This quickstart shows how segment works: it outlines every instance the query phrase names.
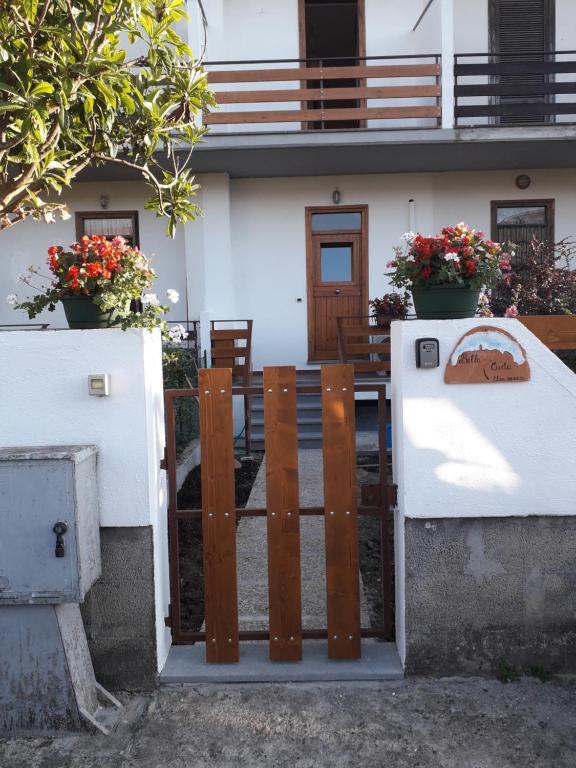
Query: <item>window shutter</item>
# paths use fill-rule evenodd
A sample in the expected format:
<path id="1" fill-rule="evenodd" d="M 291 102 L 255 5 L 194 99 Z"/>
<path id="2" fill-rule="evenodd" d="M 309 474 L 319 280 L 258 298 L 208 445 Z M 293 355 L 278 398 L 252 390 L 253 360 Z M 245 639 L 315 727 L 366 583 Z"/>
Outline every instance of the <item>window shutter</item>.
<path id="1" fill-rule="evenodd" d="M 543 61 L 551 59 L 544 54 L 554 50 L 554 0 L 492 0 L 492 49 L 494 53 L 511 54 L 501 57 L 500 62 L 522 61 Z M 547 75 L 503 75 L 498 78 L 498 82 L 507 84 L 522 83 L 538 84 L 547 82 Z M 500 118 L 500 123 L 508 124 L 521 123 L 542 123 L 548 121 L 546 116 L 535 115 L 530 117 L 517 117 L 509 116 Z M 545 103 L 547 97 L 502 96 L 499 101 L 503 104 L 521 101 L 525 103 Z"/>

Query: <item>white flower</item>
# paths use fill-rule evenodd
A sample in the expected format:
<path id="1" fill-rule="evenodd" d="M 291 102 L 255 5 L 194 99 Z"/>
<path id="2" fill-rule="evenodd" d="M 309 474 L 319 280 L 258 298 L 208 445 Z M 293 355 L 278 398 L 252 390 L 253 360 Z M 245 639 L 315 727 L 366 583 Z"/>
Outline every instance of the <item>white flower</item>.
<path id="1" fill-rule="evenodd" d="M 168 299 L 171 303 L 176 304 L 179 300 L 179 293 L 174 289 L 169 289 L 166 291 L 166 295 Z"/>
<path id="2" fill-rule="evenodd" d="M 416 237 L 415 233 L 414 233 L 410 231 L 405 233 L 401 236 L 401 239 L 407 243 L 411 243 L 415 238 Z"/>
<path id="3" fill-rule="evenodd" d="M 169 335 L 171 340 L 175 342 L 181 341 L 185 339 L 187 335 L 186 329 L 180 324 L 169 327 Z"/>
<path id="4" fill-rule="evenodd" d="M 68 220 L 72 217 L 68 209 L 65 206 L 60 209 L 60 216 L 62 221 Z"/>
<path id="5" fill-rule="evenodd" d="M 10 294 L 6 297 L 6 301 L 10 306 L 14 307 L 18 303 L 18 298 L 16 294 Z"/>
<path id="6" fill-rule="evenodd" d="M 160 302 L 156 294 L 152 293 L 147 293 L 142 296 L 142 304 L 145 306 L 159 306 Z"/>
<path id="7" fill-rule="evenodd" d="M 44 209 L 42 212 L 43 217 L 45 222 L 48 223 L 54 223 L 55 219 L 55 215 L 53 210 L 49 209 Z"/>
<path id="8" fill-rule="evenodd" d="M 444 257 L 446 261 L 452 261 L 454 262 L 459 261 L 459 257 L 457 252 L 447 252 Z"/>

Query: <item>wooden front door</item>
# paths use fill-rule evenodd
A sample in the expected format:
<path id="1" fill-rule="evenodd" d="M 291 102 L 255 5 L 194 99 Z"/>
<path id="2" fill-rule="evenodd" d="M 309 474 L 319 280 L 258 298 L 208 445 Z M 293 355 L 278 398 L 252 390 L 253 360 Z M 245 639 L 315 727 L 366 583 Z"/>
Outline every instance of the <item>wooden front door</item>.
<path id="1" fill-rule="evenodd" d="M 367 266 L 365 236 L 366 208 L 344 209 L 336 207 L 329 209 L 308 209 L 308 332 L 309 336 L 308 355 L 310 361 L 328 360 L 338 358 L 336 317 L 363 316 L 367 311 Z"/>

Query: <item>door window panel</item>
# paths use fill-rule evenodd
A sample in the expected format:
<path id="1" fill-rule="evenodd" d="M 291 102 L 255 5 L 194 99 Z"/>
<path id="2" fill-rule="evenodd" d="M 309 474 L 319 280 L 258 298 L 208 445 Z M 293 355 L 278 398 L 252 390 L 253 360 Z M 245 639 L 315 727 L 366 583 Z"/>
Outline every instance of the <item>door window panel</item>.
<path id="1" fill-rule="evenodd" d="M 332 213 L 329 212 L 312 214 L 312 232 L 325 231 L 335 231 L 339 232 L 346 231 L 361 231 L 361 212 L 355 211 L 345 211 Z"/>
<path id="2" fill-rule="evenodd" d="M 352 263 L 352 244 L 324 244 L 320 246 L 320 276 L 321 282 L 351 282 L 353 274 Z"/>

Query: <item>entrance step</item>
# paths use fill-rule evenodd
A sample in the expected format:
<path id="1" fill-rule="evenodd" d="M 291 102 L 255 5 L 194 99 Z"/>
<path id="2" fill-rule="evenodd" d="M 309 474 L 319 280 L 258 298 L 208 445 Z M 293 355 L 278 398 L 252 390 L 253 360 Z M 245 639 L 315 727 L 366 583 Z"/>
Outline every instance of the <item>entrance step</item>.
<path id="1" fill-rule="evenodd" d="M 172 646 L 160 678 L 161 684 L 206 683 L 298 682 L 344 682 L 398 680 L 405 676 L 395 643 L 373 642 L 363 643 L 361 659 L 352 661 L 328 660 L 327 640 L 304 640 L 303 645 L 303 660 L 299 662 L 273 662 L 269 660 L 269 644 L 265 640 L 240 643 L 240 662 L 236 664 L 208 664 L 205 660 L 205 647 L 203 643 L 183 646 Z"/>

